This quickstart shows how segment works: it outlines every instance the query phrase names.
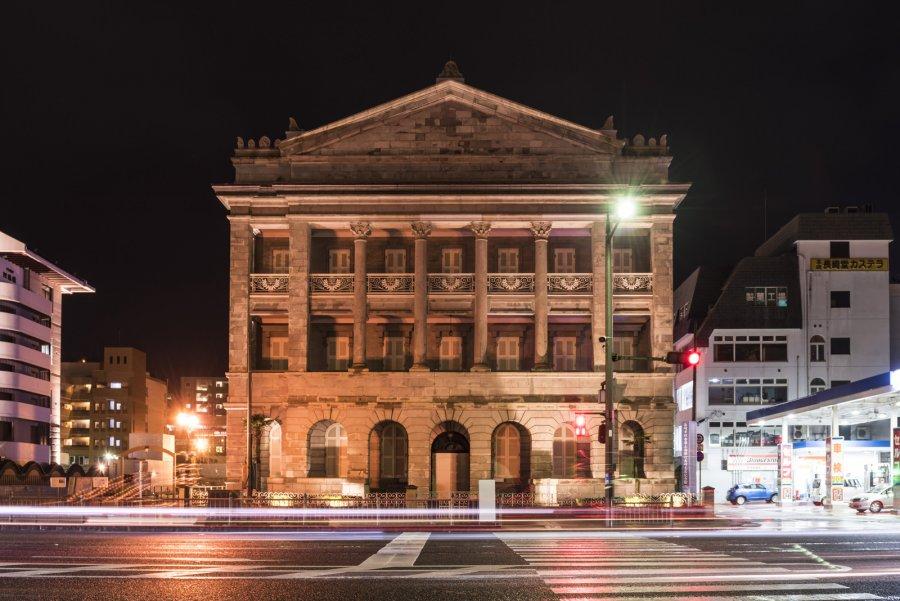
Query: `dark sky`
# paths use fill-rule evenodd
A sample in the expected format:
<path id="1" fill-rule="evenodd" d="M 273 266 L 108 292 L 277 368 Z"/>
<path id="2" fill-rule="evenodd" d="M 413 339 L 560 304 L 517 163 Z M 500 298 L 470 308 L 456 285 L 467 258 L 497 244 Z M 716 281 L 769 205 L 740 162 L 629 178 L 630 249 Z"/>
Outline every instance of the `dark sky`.
<path id="1" fill-rule="evenodd" d="M 241 3 L 21 2 L 4 5 L 2 36 L 0 228 L 96 286 L 97 294 L 65 299 L 64 358 L 97 357 L 103 345 L 128 344 L 147 350 L 153 373 L 172 379 L 183 374 L 225 372 L 227 339 L 227 221 L 209 186 L 233 177 L 229 160 L 235 135 L 281 137 L 291 114 L 307 130 L 429 85 L 448 56 L 456 59 L 469 84 L 595 128 L 613 113 L 621 135 L 668 133 L 673 153 L 672 180 L 694 182 L 676 220 L 677 280 L 702 262 L 725 263 L 752 252 L 765 236 L 763 197 L 767 197 L 769 234 L 796 212 L 838 204 L 872 204 L 897 216 L 900 66 L 895 19 L 852 2 L 623 2 L 470 3 L 461 2 L 375 3 Z"/>

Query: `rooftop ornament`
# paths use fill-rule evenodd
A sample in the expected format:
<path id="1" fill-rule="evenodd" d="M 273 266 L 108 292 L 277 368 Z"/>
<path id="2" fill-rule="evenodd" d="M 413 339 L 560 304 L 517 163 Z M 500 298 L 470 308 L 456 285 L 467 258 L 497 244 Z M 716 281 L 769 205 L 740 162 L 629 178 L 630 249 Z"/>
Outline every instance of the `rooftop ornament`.
<path id="1" fill-rule="evenodd" d="M 464 83 L 464 78 L 457 65 L 454 60 L 448 60 L 445 64 L 441 72 L 436 79 L 436 83 L 449 80 L 450 81 L 456 81 L 460 83 Z"/>

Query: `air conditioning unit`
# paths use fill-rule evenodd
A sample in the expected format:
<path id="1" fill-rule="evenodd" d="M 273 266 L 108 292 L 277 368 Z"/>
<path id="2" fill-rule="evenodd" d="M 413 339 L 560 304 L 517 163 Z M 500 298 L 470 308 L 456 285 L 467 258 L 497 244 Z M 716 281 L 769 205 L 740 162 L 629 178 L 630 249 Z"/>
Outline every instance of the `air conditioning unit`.
<path id="1" fill-rule="evenodd" d="M 791 430 L 791 436 L 792 440 L 799 440 L 803 439 L 804 435 L 803 428 L 802 426 L 793 426 Z"/>
<path id="2" fill-rule="evenodd" d="M 850 214 L 860 213 L 860 208 L 857 206 L 848 206 L 846 207 L 845 208 L 845 213 Z"/>
<path id="3" fill-rule="evenodd" d="M 838 206 L 828 206 L 830 207 L 826 207 L 825 212 L 827 214 L 837 214 L 841 212 L 841 208 Z"/>
<path id="4" fill-rule="evenodd" d="M 859 425 L 855 427 L 854 438 L 858 440 L 871 440 L 871 433 L 869 425 Z"/>

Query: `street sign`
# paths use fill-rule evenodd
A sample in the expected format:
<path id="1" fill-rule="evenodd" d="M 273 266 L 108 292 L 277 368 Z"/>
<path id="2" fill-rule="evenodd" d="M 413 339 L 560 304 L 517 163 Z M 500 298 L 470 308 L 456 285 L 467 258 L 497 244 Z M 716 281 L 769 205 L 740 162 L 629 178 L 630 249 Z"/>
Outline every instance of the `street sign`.
<path id="1" fill-rule="evenodd" d="M 66 488 L 66 477 L 50 477 L 50 484 L 51 488 Z"/>

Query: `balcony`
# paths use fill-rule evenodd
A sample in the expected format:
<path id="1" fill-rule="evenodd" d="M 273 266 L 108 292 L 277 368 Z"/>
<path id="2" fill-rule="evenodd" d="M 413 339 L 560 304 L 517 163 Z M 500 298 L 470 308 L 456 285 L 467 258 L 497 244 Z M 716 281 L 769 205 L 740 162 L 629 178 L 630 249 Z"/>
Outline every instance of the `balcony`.
<path id="1" fill-rule="evenodd" d="M 414 275 L 405 273 L 375 273 L 367 275 L 367 292 L 375 294 L 385 294 L 412 293 L 414 290 Z"/>
<path id="2" fill-rule="evenodd" d="M 548 276 L 548 292 L 551 294 L 590 294 L 592 291 L 592 274 L 588 273 L 550 273 Z"/>
<path id="3" fill-rule="evenodd" d="M 428 275 L 428 289 L 429 293 L 457 293 L 470 293 L 474 292 L 474 274 L 468 273 L 434 273 Z"/>
<path id="4" fill-rule="evenodd" d="M 534 275 L 523 273 L 495 273 L 493 274 L 488 274 L 488 293 L 534 293 Z"/>
<path id="5" fill-rule="evenodd" d="M 288 274 L 275 274 L 267 273 L 263 274 L 255 273 L 250 275 L 250 292 L 256 294 L 286 294 L 288 291 L 288 286 L 289 278 Z"/>
<path id="6" fill-rule="evenodd" d="M 354 274 L 332 274 L 310 274 L 310 293 L 352 293 L 354 286 Z"/>
<path id="7" fill-rule="evenodd" d="M 613 276 L 613 285 L 614 293 L 618 294 L 633 295 L 652 294 L 653 273 L 615 273 Z"/>

